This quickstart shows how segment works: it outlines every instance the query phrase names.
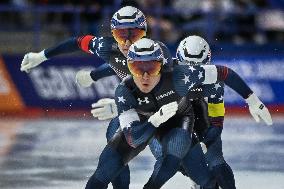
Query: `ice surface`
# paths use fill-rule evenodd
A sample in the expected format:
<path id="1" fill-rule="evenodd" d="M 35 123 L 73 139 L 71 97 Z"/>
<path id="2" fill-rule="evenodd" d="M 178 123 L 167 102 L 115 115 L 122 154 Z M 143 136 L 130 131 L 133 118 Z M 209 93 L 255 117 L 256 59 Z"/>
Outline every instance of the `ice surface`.
<path id="1" fill-rule="evenodd" d="M 53 189 L 57 188 L 66 189 L 84 188 L 89 176 L 91 176 L 96 167 L 99 155 L 106 143 L 105 135 L 107 122 L 92 120 L 52 120 L 41 119 L 39 120 L 1 120 L 0 125 L 0 189 L 7 189 L 11 188 L 18 189 L 38 188 L 43 189 Z M 225 125 L 222 136 L 223 142 L 223 149 L 225 158 L 232 168 L 235 174 L 237 188 L 244 189 L 284 189 L 284 118 L 280 117 L 274 118 L 274 126 L 270 127 L 263 124 L 256 124 L 252 118 L 248 117 L 227 117 L 225 121 Z M 131 173 L 131 189 L 141 189 L 149 177 L 153 168 L 154 160 L 148 148 L 137 157 L 130 163 Z M 191 181 L 178 172 L 163 188 L 168 189 L 190 189 Z"/>

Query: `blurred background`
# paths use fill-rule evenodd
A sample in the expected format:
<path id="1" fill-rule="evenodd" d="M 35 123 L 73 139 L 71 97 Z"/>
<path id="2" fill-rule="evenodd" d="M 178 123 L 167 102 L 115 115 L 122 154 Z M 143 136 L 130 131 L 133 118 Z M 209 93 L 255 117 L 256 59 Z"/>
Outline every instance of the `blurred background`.
<path id="1" fill-rule="evenodd" d="M 284 0 L 133 0 L 129 1 L 115 0 L 0 0 L 0 7 L 0 188 L 82 188 L 96 167 L 99 154 L 106 142 L 104 136 L 108 122 L 101 122 L 92 118 L 90 112 L 91 104 L 103 97 L 112 97 L 119 80 L 114 76 L 101 79 L 88 88 L 81 88 L 75 82 L 75 74 L 80 69 L 95 69 L 104 62 L 97 57 L 80 52 L 60 56 L 47 61 L 34 69 L 28 74 L 20 72 L 20 64 L 25 53 L 38 52 L 74 36 L 89 34 L 97 36 L 110 36 L 110 19 L 113 13 L 123 6 L 128 5 L 136 6 L 143 11 L 147 18 L 149 37 L 164 42 L 170 49 L 174 57 L 179 41 L 189 35 L 200 35 L 208 41 L 212 50 L 212 60 L 214 64 L 227 65 L 239 73 L 271 111 L 275 123 L 273 127 L 266 127 L 262 122 L 257 126 L 250 116 L 243 99 L 230 89 L 226 87 L 225 94 L 226 116 L 223 134 L 225 156 L 235 172 L 238 188 L 259 188 L 284 189 L 284 165 L 282 161 L 284 157 L 284 42 Z M 134 161 L 132 171 L 132 188 L 142 188 L 151 172 L 154 159 L 147 150 Z M 176 183 L 181 183 L 180 188 L 191 185 L 180 175 L 164 188 L 177 187 Z"/>
<path id="2" fill-rule="evenodd" d="M 34 113 L 44 114 L 60 110 L 74 113 L 79 110 L 87 110 L 91 103 L 102 97 L 112 96 L 118 80 L 114 77 L 103 79 L 87 89 L 80 88 L 75 84 L 74 75 L 81 68 L 94 69 L 104 62 L 100 59 L 82 52 L 60 56 L 50 60 L 28 74 L 21 73 L 19 69 L 21 61 L 25 53 L 31 52 L 38 52 L 61 42 L 71 37 L 89 34 L 97 36 L 110 36 L 110 17 L 121 7 L 127 5 L 135 6 L 141 9 L 147 17 L 148 27 L 148 36 L 166 43 L 174 57 L 177 46 L 181 39 L 189 35 L 200 35 L 208 41 L 212 50 L 213 63 L 227 65 L 234 69 L 243 77 L 266 104 L 275 112 L 283 111 L 284 97 L 283 83 L 284 77 L 283 71 L 284 47 L 284 0 L 177 0 L 173 1 L 165 0 L 131 0 L 127 1 L 117 0 L 64 0 L 60 1 L 50 0 L 2 0 L 0 4 L 0 42 L 1 67 L 0 109 L 2 115 L 28 109 Z M 240 110 L 244 107 L 243 100 L 235 93 L 226 88 L 226 103 L 229 110 Z"/>

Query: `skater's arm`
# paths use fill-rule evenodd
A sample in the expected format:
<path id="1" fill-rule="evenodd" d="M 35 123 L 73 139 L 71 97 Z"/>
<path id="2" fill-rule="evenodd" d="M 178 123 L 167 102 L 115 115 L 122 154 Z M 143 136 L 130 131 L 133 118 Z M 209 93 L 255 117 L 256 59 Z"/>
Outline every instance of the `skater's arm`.
<path id="1" fill-rule="evenodd" d="M 61 54 L 64 54 L 74 52 L 80 50 L 80 49 L 77 42 L 78 39 L 76 37 L 72 37 L 52 47 L 48 48 L 44 50 L 44 53 L 47 59 L 57 56 Z"/>
<path id="2" fill-rule="evenodd" d="M 192 88 L 198 85 L 207 84 L 212 84 L 218 82 L 223 82 L 237 92 L 244 98 L 247 98 L 252 92 L 252 91 L 239 75 L 229 68 L 225 66 L 206 65 L 200 66 L 195 66 L 179 65 L 174 67 L 174 77 L 176 85 L 177 91 L 184 97 L 190 90 Z"/>
<path id="3" fill-rule="evenodd" d="M 155 130 L 155 128 L 152 123 L 151 123 L 147 121 L 143 122 L 141 121 L 139 116 L 135 109 L 137 105 L 136 99 L 134 97 L 129 89 L 122 84 L 120 84 L 117 88 L 115 94 L 115 99 L 118 110 L 119 120 L 121 129 L 122 129 L 126 139 L 129 145 L 135 148 L 141 144 L 148 141 L 153 135 Z"/>
<path id="4" fill-rule="evenodd" d="M 90 75 L 94 82 L 95 81 L 96 81 L 102 78 L 109 76 L 116 75 L 116 74 L 113 70 L 109 65 L 105 63 L 105 64 L 102 65 L 94 70 L 93 69 L 90 73 Z"/>

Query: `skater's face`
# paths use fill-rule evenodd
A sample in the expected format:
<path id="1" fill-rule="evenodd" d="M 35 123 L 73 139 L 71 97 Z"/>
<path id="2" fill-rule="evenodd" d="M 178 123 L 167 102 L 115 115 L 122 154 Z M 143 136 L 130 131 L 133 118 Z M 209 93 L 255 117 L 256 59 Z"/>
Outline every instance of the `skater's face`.
<path id="1" fill-rule="evenodd" d="M 160 76 L 161 66 L 163 64 L 159 61 L 128 61 L 128 67 L 130 71 L 133 76 L 134 81 L 136 85 L 140 90 L 140 91 L 144 93 L 148 93 L 159 83 L 161 75 Z"/>
<path id="2" fill-rule="evenodd" d="M 156 76 L 151 76 L 146 72 L 145 72 L 142 77 L 137 77 L 133 76 L 134 81 L 136 85 L 139 89 L 140 91 L 144 93 L 148 93 L 152 91 L 155 86 L 159 83 L 161 76 L 160 74 Z"/>
<path id="3" fill-rule="evenodd" d="M 126 57 L 127 57 L 127 54 L 130 47 L 132 43 L 128 40 L 126 40 L 124 44 L 119 44 L 118 42 L 118 47 L 122 54 Z"/>
<path id="4" fill-rule="evenodd" d="M 125 56 L 127 56 L 127 53 L 130 46 L 132 44 L 146 35 L 146 31 L 142 29 L 138 28 L 123 28 L 121 29 L 114 29 L 112 30 L 112 34 L 114 38 L 117 42 L 120 50 L 124 55 Z"/>

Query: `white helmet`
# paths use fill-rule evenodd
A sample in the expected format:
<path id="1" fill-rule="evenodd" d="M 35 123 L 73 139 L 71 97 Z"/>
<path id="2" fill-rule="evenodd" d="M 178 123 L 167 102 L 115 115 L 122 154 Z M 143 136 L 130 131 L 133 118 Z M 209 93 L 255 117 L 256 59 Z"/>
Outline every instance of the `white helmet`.
<path id="1" fill-rule="evenodd" d="M 159 44 L 156 42 L 150 39 L 146 38 L 142 38 L 131 45 L 129 49 L 128 54 L 127 56 L 128 60 L 137 61 L 146 61 L 155 60 L 162 61 L 164 58 L 163 52 Z"/>
<path id="2" fill-rule="evenodd" d="M 187 37 L 181 41 L 177 49 L 176 56 L 179 61 L 179 64 L 200 65 L 201 64 L 210 64 L 211 58 L 211 53 L 210 48 L 206 40 L 199 36 L 189 36 Z"/>
<path id="3" fill-rule="evenodd" d="M 111 20 L 111 29 L 131 28 L 140 28 L 145 30 L 145 31 L 147 30 L 147 26 L 146 19 L 143 13 L 138 9 L 134 7 L 130 6 L 125 6 L 117 11 L 113 16 Z"/>

